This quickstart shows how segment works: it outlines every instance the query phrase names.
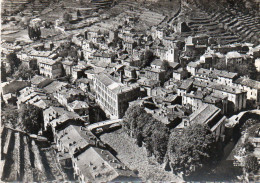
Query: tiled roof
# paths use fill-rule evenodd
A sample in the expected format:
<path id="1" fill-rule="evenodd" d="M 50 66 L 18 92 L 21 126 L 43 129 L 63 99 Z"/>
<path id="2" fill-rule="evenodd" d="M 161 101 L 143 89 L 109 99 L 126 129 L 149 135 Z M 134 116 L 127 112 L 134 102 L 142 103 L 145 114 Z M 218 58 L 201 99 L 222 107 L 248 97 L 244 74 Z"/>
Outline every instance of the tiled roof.
<path id="1" fill-rule="evenodd" d="M 35 85 L 38 85 L 43 82 L 47 81 L 51 81 L 52 80 L 39 75 L 35 75 L 31 80 L 31 83 Z"/>
<path id="2" fill-rule="evenodd" d="M 247 78 L 240 78 L 236 80 L 235 79 L 235 83 L 243 85 L 249 87 L 257 89 L 260 89 L 260 82 L 258 81 Z"/>
<path id="3" fill-rule="evenodd" d="M 74 100 L 76 101 L 72 101 L 74 102 L 68 104 L 68 106 L 72 108 L 73 109 L 77 109 L 88 108 L 89 106 L 86 102 L 82 101 Z"/>
<path id="4" fill-rule="evenodd" d="M 178 88 L 181 89 L 185 89 L 185 90 L 189 88 L 193 83 L 193 80 L 191 79 L 186 79 L 188 80 L 183 80 L 183 81 L 180 87 Z"/>
<path id="5" fill-rule="evenodd" d="M 53 93 L 60 89 L 61 88 L 67 85 L 68 85 L 68 83 L 57 81 L 53 81 L 52 83 L 43 88 L 47 93 Z"/>
<path id="6" fill-rule="evenodd" d="M 231 51 L 233 52 L 228 52 L 226 55 L 227 58 L 238 58 L 242 57 L 241 54 L 236 51 Z"/>
<path id="7" fill-rule="evenodd" d="M 82 90 L 71 88 L 69 89 L 65 88 L 63 89 L 57 93 L 61 93 L 59 94 L 63 96 L 66 98 L 68 98 L 72 96 L 78 95 L 82 95 L 83 97 L 84 93 Z"/>
<path id="8" fill-rule="evenodd" d="M 239 94 L 243 92 L 246 92 L 238 88 L 234 87 L 232 87 L 224 85 L 214 85 L 210 87 L 214 88 L 212 89 L 223 91 L 229 93 L 235 94 Z"/>
<path id="9" fill-rule="evenodd" d="M 127 86 L 119 82 L 118 82 L 109 75 L 104 73 L 100 73 L 102 74 L 98 74 L 94 76 L 101 82 L 110 90 L 117 94 L 122 93 L 126 91 L 133 90 L 131 89 L 136 88 L 140 85 L 136 84 L 132 84 L 129 86 Z"/>
<path id="10" fill-rule="evenodd" d="M 228 78 L 232 79 L 238 75 L 237 73 L 230 72 L 223 70 L 218 70 L 216 69 L 212 70 L 201 68 L 195 73 L 202 75 L 205 75 L 212 78 L 216 78 L 217 76 L 222 77 Z"/>
<path id="11" fill-rule="evenodd" d="M 87 180 L 85 181 L 105 182 L 109 182 L 114 180 L 119 177 L 130 177 L 137 178 L 137 176 L 122 163 L 109 152 L 110 151 L 105 150 L 95 147 L 91 147 L 86 150 L 86 151 L 82 153 L 78 156 L 77 157 L 76 163 L 81 172 Z"/>
<path id="12" fill-rule="evenodd" d="M 14 93 L 14 94 L 20 90 L 28 86 L 30 86 L 30 83 L 26 81 L 13 81 L 11 82 L 10 82 L 4 85 L 4 86 L 2 85 L 1 89 L 3 93 L 3 95 L 6 94 L 10 93 Z"/>
<path id="13" fill-rule="evenodd" d="M 73 125 L 69 125 L 69 126 L 62 130 L 57 132 L 57 136 L 60 141 L 62 144 L 66 149 L 74 154 L 76 149 L 79 148 L 83 148 L 87 146 L 94 146 L 95 144 L 98 140 L 95 135 L 94 136 L 92 132 L 85 130 L 84 130 L 79 126 Z"/>
<path id="14" fill-rule="evenodd" d="M 200 63 L 198 62 L 189 62 L 187 66 L 192 67 L 196 67 L 200 65 Z"/>
<path id="15" fill-rule="evenodd" d="M 206 105 L 203 105 L 200 109 L 195 111 L 195 112 L 190 115 L 190 118 L 191 124 L 198 123 L 202 124 L 206 124 L 211 117 L 212 117 L 221 111 L 219 108 L 213 105 L 208 104 L 204 104 Z"/>

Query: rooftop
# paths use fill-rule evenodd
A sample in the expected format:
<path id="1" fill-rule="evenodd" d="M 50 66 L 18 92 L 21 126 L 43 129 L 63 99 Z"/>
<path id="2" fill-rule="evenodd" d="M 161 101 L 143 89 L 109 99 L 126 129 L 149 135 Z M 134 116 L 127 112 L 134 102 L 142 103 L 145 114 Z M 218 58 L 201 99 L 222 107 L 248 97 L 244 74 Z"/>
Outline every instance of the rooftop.
<path id="1" fill-rule="evenodd" d="M 192 79 L 186 79 L 188 80 L 184 80 L 181 85 L 180 87 L 179 85 L 179 89 L 182 89 L 187 90 L 191 85 L 192 87 L 193 81 Z"/>
<path id="2" fill-rule="evenodd" d="M 247 78 L 240 78 L 236 80 L 235 79 L 235 83 L 243 85 L 251 88 L 260 89 L 260 82 L 258 81 Z"/>
<path id="3" fill-rule="evenodd" d="M 82 127 L 74 125 L 70 125 L 64 129 L 57 132 L 57 137 L 65 148 L 67 152 L 68 151 L 69 151 L 73 154 L 74 154 L 76 150 L 81 148 L 82 149 L 87 146 L 95 146 L 95 145 L 98 140 L 95 135 L 91 132 L 87 130 L 84 130 Z"/>
<path id="4" fill-rule="evenodd" d="M 36 75 L 31 79 L 31 83 L 35 85 L 38 85 L 43 82 L 48 82 L 49 80 L 49 82 L 52 80 L 39 75 Z"/>
<path id="5" fill-rule="evenodd" d="M 212 89 L 223 91 L 229 93 L 235 94 L 239 94 L 243 92 L 246 92 L 238 88 L 225 85 L 214 85 L 210 87 L 214 88 Z"/>
<path id="6" fill-rule="evenodd" d="M 72 101 L 74 102 L 68 104 L 68 106 L 72 108 L 73 109 L 77 109 L 88 108 L 89 106 L 86 102 L 82 101 L 74 100 L 76 101 Z"/>
<path id="7" fill-rule="evenodd" d="M 101 73 L 94 76 L 96 77 L 96 78 L 105 85 L 108 89 L 117 94 L 119 94 L 125 92 L 126 92 L 133 89 L 134 88 L 140 87 L 139 86 L 139 85 L 135 83 L 136 84 L 126 85 L 125 85 L 117 81 L 111 76 L 105 73 Z"/>
<path id="8" fill-rule="evenodd" d="M 52 83 L 43 88 L 47 93 L 53 93 L 59 90 L 63 87 L 67 86 L 68 84 L 68 83 L 57 81 L 53 81 Z"/>
<path id="9" fill-rule="evenodd" d="M 60 91 L 58 93 L 66 98 L 70 98 L 72 96 L 79 95 L 84 96 L 84 92 L 82 90 L 71 88 L 69 89 L 65 88 Z"/>
<path id="10" fill-rule="evenodd" d="M 240 58 L 243 56 L 241 54 L 236 51 L 231 51 L 233 52 L 229 52 L 226 54 L 226 58 Z"/>
<path id="11" fill-rule="evenodd" d="M 206 124 L 219 113 L 222 111 L 217 107 L 213 105 L 209 104 L 206 104 L 201 107 L 201 108 L 197 110 L 189 116 L 190 122 L 192 124 L 198 124 L 198 123 L 202 124 Z"/>
<path id="12" fill-rule="evenodd" d="M 84 152 L 80 154 L 77 158 L 76 162 L 75 162 L 82 173 L 87 180 L 85 181 L 109 182 L 114 180 L 119 177 L 131 177 L 136 178 L 136 175 L 123 164 L 108 151 L 95 147 L 90 147 Z"/>

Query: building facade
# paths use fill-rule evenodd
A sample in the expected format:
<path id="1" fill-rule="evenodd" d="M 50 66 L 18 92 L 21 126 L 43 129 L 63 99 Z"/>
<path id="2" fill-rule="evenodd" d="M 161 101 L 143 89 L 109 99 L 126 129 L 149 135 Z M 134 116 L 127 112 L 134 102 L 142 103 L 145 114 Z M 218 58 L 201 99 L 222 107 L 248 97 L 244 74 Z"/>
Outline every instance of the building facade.
<path id="1" fill-rule="evenodd" d="M 132 101 L 136 99 L 137 99 L 140 94 L 140 88 L 138 84 L 134 84 L 128 85 L 128 86 L 114 80 L 111 76 L 107 74 L 102 73 L 100 74 L 95 76 L 94 79 L 94 88 L 96 95 L 96 100 L 97 102 L 103 110 L 113 118 L 122 118 L 124 114 L 128 107 L 128 102 Z"/>

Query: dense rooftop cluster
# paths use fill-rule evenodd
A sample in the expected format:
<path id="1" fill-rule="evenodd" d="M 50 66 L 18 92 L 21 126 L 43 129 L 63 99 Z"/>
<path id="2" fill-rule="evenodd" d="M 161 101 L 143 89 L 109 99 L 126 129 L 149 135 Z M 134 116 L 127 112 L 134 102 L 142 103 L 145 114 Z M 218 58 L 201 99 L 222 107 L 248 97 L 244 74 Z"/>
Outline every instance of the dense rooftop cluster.
<path id="1" fill-rule="evenodd" d="M 1 94 L 3 106 L 8 110 L 12 106 L 15 111 L 39 109 L 42 119 L 33 123 L 39 123 L 36 136 L 46 136 L 48 140 L 54 142 L 60 166 L 66 169 L 66 174 L 70 180 L 107 182 L 112 181 L 137 181 L 143 179 L 125 165 L 110 146 L 99 139 L 100 134 L 115 130 L 130 117 L 124 117 L 126 112 L 131 116 L 130 107 L 140 107 L 145 111 L 134 119 L 135 121 L 146 115 L 152 120 L 142 125 L 138 122 L 140 129 L 129 128 L 139 142 L 144 143 L 148 151 L 150 145 L 147 140 L 156 141 L 155 136 L 167 143 L 171 132 L 182 132 L 196 124 L 206 125 L 216 142 L 221 144 L 222 151 L 229 140 L 225 130 L 230 116 L 246 110 L 257 109 L 260 103 L 260 49 L 257 31 L 259 31 L 258 22 L 254 23 L 242 14 L 236 17 L 222 9 L 212 12 L 207 10 L 197 1 L 177 1 L 174 13 L 168 13 L 151 8 L 146 3 L 142 8 L 138 2 L 102 0 L 90 1 L 89 8 L 80 7 L 75 3 L 60 2 L 65 13 L 60 16 L 54 15 L 50 6 L 44 9 L 39 1 L 35 0 L 31 4 L 27 1 L 19 1 L 25 8 L 22 16 L 28 15 L 32 20 L 29 27 L 37 27 L 42 32 L 40 40 L 28 40 L 26 31 L 19 25 L 21 37 L 13 42 L 8 36 L 2 40 Z M 23 126 L 24 121 L 19 114 L 16 125 L 6 122 L 4 134 L 7 141 L 11 139 L 27 144 L 22 157 L 29 157 L 29 146 L 37 150 L 30 130 Z M 27 179 L 24 171 L 14 176 L 5 172 L 2 180 L 18 181 L 32 180 L 33 176 Z M 6 142 L 3 154 L 8 159 L 8 153 L 13 147 L 16 160 L 21 153 L 15 145 Z M 167 148 L 163 147 L 163 155 L 160 160 L 171 166 L 175 164 L 167 156 Z M 36 170 L 40 172 L 43 163 L 35 154 Z M 161 147 L 156 146 L 151 154 L 157 157 Z M 6 21 L 11 25 L 18 23 L 19 17 L 14 20 Z M 152 132 L 141 140 L 140 133 Z M 16 34 L 6 26 L 7 35 Z M 11 8 L 16 1 L 11 4 L 5 1 L 4 6 Z M 45 25 L 49 22 L 43 18 L 52 17 L 50 26 Z M 165 136 L 161 135 L 160 130 L 167 131 Z M 34 112 L 22 115 L 33 116 Z M 15 129 L 15 137 L 10 133 Z M 146 125 L 159 129 L 150 129 Z M 33 15 L 39 15 L 39 19 Z M 42 181 L 46 181 L 43 176 Z"/>

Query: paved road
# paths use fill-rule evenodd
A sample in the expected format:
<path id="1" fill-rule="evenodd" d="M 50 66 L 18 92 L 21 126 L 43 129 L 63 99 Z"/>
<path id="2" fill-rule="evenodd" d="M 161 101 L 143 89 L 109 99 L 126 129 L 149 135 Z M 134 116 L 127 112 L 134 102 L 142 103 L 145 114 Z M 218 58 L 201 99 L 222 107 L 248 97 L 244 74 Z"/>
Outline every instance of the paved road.
<path id="1" fill-rule="evenodd" d="M 122 119 L 117 119 L 113 120 L 108 120 L 92 124 L 86 127 L 88 131 L 89 129 L 90 131 L 94 129 L 103 127 L 109 125 L 116 124 L 114 123 L 119 123 L 123 121 Z"/>

